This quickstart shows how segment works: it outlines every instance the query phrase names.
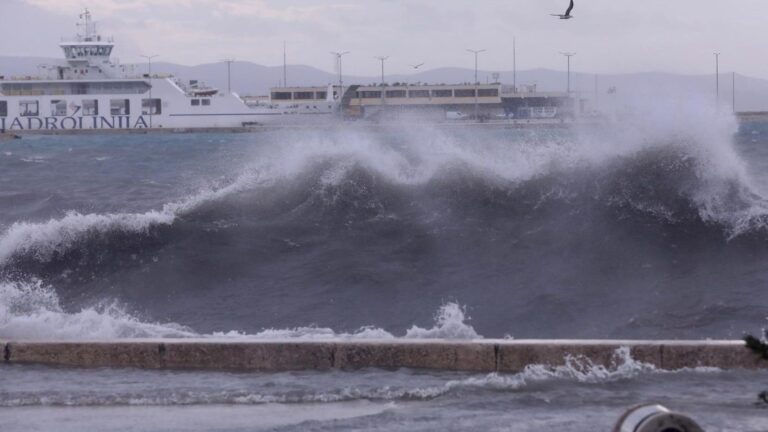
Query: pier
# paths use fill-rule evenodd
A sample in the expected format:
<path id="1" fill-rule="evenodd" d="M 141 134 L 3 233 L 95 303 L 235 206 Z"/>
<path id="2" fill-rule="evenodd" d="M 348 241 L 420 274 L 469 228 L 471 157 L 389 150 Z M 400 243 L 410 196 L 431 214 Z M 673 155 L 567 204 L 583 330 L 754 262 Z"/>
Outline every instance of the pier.
<path id="1" fill-rule="evenodd" d="M 403 368 L 454 371 L 516 373 L 531 365 L 558 366 L 575 357 L 609 368 L 617 363 L 616 351 L 627 348 L 632 359 L 665 370 L 702 367 L 729 369 L 749 369 L 768 368 L 768 362 L 748 350 L 743 341 L 632 341 L 610 340 L 482 340 L 464 341 L 442 340 L 366 340 L 340 339 L 317 341 L 273 340 L 256 341 L 212 339 L 136 340 L 74 342 L 4 341 L 4 364 L 38 364 L 62 366 L 163 369 L 234 370 L 247 371 L 352 370 L 365 368 L 396 369 Z"/>

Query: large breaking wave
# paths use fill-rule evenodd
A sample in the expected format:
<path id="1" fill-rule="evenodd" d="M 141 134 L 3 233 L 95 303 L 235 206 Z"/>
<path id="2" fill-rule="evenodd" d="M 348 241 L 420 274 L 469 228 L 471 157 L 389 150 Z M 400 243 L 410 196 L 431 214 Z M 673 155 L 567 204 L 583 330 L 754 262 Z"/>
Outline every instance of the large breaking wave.
<path id="1" fill-rule="evenodd" d="M 731 303 L 712 286 L 695 286 L 723 266 L 723 250 L 738 265 L 753 266 L 765 253 L 767 204 L 731 141 L 737 127 L 732 119 L 683 118 L 667 113 L 621 125 L 593 127 L 571 135 L 549 130 L 492 134 L 422 128 L 373 132 L 360 129 L 308 136 L 286 133 L 279 144 L 227 180 L 157 209 L 142 213 L 84 214 L 72 211 L 48 221 L 19 221 L 8 226 L 0 237 L 0 338 L 36 338 L 190 337 L 199 335 L 275 337 L 392 337 L 416 323 L 406 336 L 478 338 L 455 301 L 463 302 L 477 316 L 482 335 L 525 334 L 577 336 L 647 335 L 661 331 L 673 335 L 704 334 L 738 314 L 752 320 L 763 311 L 746 300 L 753 290 Z M 588 318 L 611 302 L 627 302 L 613 316 Z M 424 328 L 429 312 L 444 303 L 434 328 Z M 683 313 L 675 313 L 668 302 L 691 301 Z M 574 319 L 582 326 L 566 335 Z M 699 288 L 700 302 L 689 297 Z M 750 281 L 732 281 L 742 287 Z"/>

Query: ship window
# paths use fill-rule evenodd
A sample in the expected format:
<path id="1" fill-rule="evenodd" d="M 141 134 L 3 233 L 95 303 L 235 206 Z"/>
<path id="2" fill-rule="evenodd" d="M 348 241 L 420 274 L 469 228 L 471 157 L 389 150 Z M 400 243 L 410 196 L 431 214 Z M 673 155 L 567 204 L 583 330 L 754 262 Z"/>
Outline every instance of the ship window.
<path id="1" fill-rule="evenodd" d="M 481 97 L 497 97 L 498 95 L 498 89 L 492 88 L 494 89 L 479 89 L 478 92 L 478 96 Z"/>
<path id="2" fill-rule="evenodd" d="M 191 102 L 191 106 L 199 106 L 200 104 L 200 100 L 198 99 L 192 99 Z"/>
<path id="3" fill-rule="evenodd" d="M 144 82 L 136 81 L 102 81 L 80 82 L 39 82 L 32 81 L 28 82 L 4 83 L 0 84 L 0 90 L 4 95 L 25 96 L 30 96 L 49 95 L 53 96 L 79 94 L 108 94 L 112 95 L 117 94 L 140 94 L 145 93 L 149 90 L 150 86 Z"/>
<path id="4" fill-rule="evenodd" d="M 473 89 L 456 89 L 455 92 L 455 97 L 474 97 L 475 95 L 475 90 Z"/>
<path id="5" fill-rule="evenodd" d="M 409 93 L 409 97 L 414 98 L 429 98 L 430 92 L 429 94 L 429 90 L 410 90 Z"/>
<path id="6" fill-rule="evenodd" d="M 290 92 L 273 92 L 271 98 L 274 100 L 291 100 L 292 98 L 292 93 Z"/>
<path id="7" fill-rule="evenodd" d="M 51 116 L 67 116 L 67 102 L 64 100 L 51 100 Z"/>
<path id="8" fill-rule="evenodd" d="M 452 97 L 453 95 L 453 91 L 449 89 L 447 90 L 432 90 L 432 96 L 435 97 Z"/>
<path id="9" fill-rule="evenodd" d="M 326 99 L 327 97 L 327 92 L 325 91 L 318 91 L 320 92 L 316 92 L 316 98 L 319 99 Z"/>
<path id="10" fill-rule="evenodd" d="M 94 99 L 88 99 L 82 101 L 82 112 L 84 116 L 98 116 L 98 100 Z"/>
<path id="11" fill-rule="evenodd" d="M 21 116 L 39 116 L 39 105 L 38 101 L 19 101 L 19 111 Z"/>
<path id="12" fill-rule="evenodd" d="M 127 99 L 112 99 L 110 102 L 110 115 L 130 115 L 130 101 Z"/>
<path id="13" fill-rule="evenodd" d="M 382 92 L 380 91 L 362 91 L 358 93 L 360 98 L 369 98 L 367 99 L 374 98 L 381 98 L 382 96 Z"/>
<path id="14" fill-rule="evenodd" d="M 386 92 L 386 97 L 389 98 L 405 98 L 406 96 L 406 90 L 389 90 L 387 91 Z"/>
<path id="15" fill-rule="evenodd" d="M 7 101 L 0 101 L 0 117 L 6 117 L 7 115 Z"/>
<path id="16" fill-rule="evenodd" d="M 209 99 L 202 99 L 201 101 L 203 106 L 210 106 L 211 104 L 211 100 Z"/>
<path id="17" fill-rule="evenodd" d="M 157 98 L 150 99 L 142 99 L 142 115 L 156 115 L 161 114 L 161 99 Z"/>
<path id="18" fill-rule="evenodd" d="M 314 92 L 308 91 L 305 91 L 301 92 L 295 92 L 294 97 L 294 99 L 299 100 L 304 100 L 313 99 L 314 97 Z"/>

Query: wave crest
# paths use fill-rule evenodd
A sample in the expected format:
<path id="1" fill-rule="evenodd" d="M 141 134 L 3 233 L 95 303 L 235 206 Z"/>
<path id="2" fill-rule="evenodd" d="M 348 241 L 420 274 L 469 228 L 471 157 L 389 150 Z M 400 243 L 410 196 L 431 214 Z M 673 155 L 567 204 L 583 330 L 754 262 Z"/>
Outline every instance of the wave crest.
<path id="1" fill-rule="evenodd" d="M 0 282 L 0 338 L 16 340 L 94 340 L 156 338 L 198 338 L 252 340 L 294 339 L 299 340 L 362 339 L 397 339 L 395 335 L 383 329 L 368 326 L 351 333 L 337 332 L 330 328 L 310 327 L 300 327 L 289 329 L 266 329 L 257 333 L 244 333 L 239 331 L 217 332 L 206 334 L 199 333 L 190 328 L 174 323 L 145 322 L 127 312 L 115 302 L 107 302 L 70 312 L 63 308 L 55 291 L 38 280 L 28 282 Z M 408 339 L 482 339 L 467 322 L 462 307 L 455 303 L 448 303 L 440 307 L 435 317 L 435 325 L 427 329 L 414 326 L 402 337 Z"/>
<path id="2" fill-rule="evenodd" d="M 193 337 L 195 333 L 189 329 L 175 324 L 160 324 L 143 322 L 127 313 L 116 303 L 105 303 L 91 307 L 83 308 L 75 312 L 67 312 L 61 307 L 58 296 L 52 288 L 46 286 L 39 280 L 29 282 L 0 282 L 0 338 L 20 340 L 65 340 L 139 338 Z"/>

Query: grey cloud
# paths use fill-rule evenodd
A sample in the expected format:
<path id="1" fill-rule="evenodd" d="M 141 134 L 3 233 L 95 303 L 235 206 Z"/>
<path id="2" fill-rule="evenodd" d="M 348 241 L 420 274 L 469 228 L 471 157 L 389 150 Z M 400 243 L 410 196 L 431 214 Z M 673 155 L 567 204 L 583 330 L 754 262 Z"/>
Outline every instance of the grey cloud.
<path id="1" fill-rule="evenodd" d="M 577 51 L 573 67 L 583 71 L 613 73 L 661 70 L 682 73 L 710 73 L 713 50 L 722 51 L 723 69 L 768 78 L 768 65 L 761 58 L 768 32 L 761 19 L 768 14 L 768 2 L 761 0 L 708 1 L 698 0 L 647 0 L 640 2 L 625 0 L 577 0 L 575 19 L 564 23 L 547 15 L 562 10 L 566 0 L 261 0 L 226 0 L 226 4 L 216 0 L 142 0 L 136 1 L 92 0 L 89 4 L 105 32 L 115 34 L 119 43 L 118 55 L 129 61 L 145 51 L 158 52 L 164 60 L 187 64 L 205 63 L 229 56 L 264 64 L 278 64 L 282 58 L 282 40 L 289 40 L 289 61 L 331 69 L 331 60 L 328 51 L 342 49 L 354 52 L 345 59 L 345 68 L 352 73 L 372 75 L 378 71 L 375 55 L 391 55 L 387 68 L 393 72 L 406 72 L 413 61 L 423 61 L 433 66 L 469 66 L 472 60 L 464 48 L 477 47 L 489 49 L 481 58 L 484 69 L 505 70 L 511 67 L 511 37 L 518 37 L 520 67 L 563 68 L 559 50 Z M 58 38 L 73 32 L 78 10 L 62 7 L 82 3 L 71 0 L 0 0 L 0 55 L 56 56 Z M 250 13 L 233 13 L 245 7 Z M 32 3 L 49 5 L 43 8 Z"/>

